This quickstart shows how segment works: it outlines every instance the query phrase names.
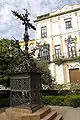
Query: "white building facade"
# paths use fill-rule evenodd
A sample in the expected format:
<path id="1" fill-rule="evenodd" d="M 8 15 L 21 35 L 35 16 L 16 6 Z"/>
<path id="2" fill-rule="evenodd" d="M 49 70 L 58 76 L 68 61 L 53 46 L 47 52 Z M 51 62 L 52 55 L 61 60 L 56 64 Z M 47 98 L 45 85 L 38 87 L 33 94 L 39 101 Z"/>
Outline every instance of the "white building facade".
<path id="1" fill-rule="evenodd" d="M 80 5 L 76 5 L 70 6 L 67 5 L 62 8 L 63 9 L 58 9 L 56 12 L 52 13 L 45 14 L 37 17 L 34 22 L 35 22 L 36 28 L 37 28 L 35 36 L 36 46 L 39 46 L 39 50 L 36 53 L 36 57 L 44 58 L 45 60 L 49 60 L 50 64 L 50 68 L 53 78 L 55 78 L 56 82 L 56 83 L 60 84 L 64 84 L 80 82 L 80 65 L 77 59 L 77 56 L 79 56 L 80 42 Z"/>

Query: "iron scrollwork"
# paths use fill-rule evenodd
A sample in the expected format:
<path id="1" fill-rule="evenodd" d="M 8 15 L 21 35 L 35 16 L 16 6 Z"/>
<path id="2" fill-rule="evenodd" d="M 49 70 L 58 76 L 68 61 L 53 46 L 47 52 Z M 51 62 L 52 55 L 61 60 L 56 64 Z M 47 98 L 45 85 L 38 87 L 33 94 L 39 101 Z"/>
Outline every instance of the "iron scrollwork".
<path id="1" fill-rule="evenodd" d="M 34 31 L 35 30 L 37 29 L 29 22 L 30 20 L 28 18 L 29 13 L 28 13 L 27 9 L 25 9 L 26 13 L 22 15 L 15 11 L 13 11 L 11 12 L 21 20 L 23 25 L 25 25 L 24 41 L 25 43 L 25 51 L 20 54 L 20 58 L 21 58 L 19 62 L 18 63 L 17 65 L 16 63 L 15 69 L 12 68 L 11 78 L 10 83 L 11 90 L 10 101 L 10 105 L 13 107 L 18 107 L 32 109 L 36 106 L 41 104 L 40 92 L 41 90 L 41 73 L 37 73 L 35 72 L 39 69 L 36 66 L 36 64 L 33 59 L 32 55 L 33 51 L 30 55 L 28 52 L 28 43 L 29 37 L 28 32 L 28 28 L 30 29 L 31 27 Z M 18 43 L 17 41 L 17 45 L 19 45 Z M 18 47 L 19 49 L 21 48 L 19 47 Z"/>

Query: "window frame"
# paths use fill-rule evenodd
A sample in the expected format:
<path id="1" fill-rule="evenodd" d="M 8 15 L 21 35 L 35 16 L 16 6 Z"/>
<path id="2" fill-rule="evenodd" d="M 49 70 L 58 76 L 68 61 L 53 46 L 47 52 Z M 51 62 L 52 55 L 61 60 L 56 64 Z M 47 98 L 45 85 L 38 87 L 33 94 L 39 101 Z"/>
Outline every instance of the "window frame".
<path id="1" fill-rule="evenodd" d="M 72 28 L 72 18 L 66 18 L 68 19 L 64 19 L 65 23 L 65 28 L 68 29 Z"/>
<path id="2" fill-rule="evenodd" d="M 69 45 L 71 46 L 68 46 L 68 53 L 69 57 L 72 57 L 73 58 L 77 56 L 76 53 L 76 46 L 74 42 Z M 73 46 L 71 45 L 74 44 Z M 69 50 L 70 49 L 72 50 Z M 73 49 L 74 49 L 74 50 L 73 51 Z"/>
<path id="3" fill-rule="evenodd" d="M 47 36 L 47 26 L 42 26 L 41 29 L 41 38 L 46 38 Z"/>
<path id="4" fill-rule="evenodd" d="M 39 50 L 39 55 L 40 59 L 49 60 L 50 60 L 50 45 L 48 44 L 46 45 L 40 45 Z"/>
<path id="5" fill-rule="evenodd" d="M 61 46 L 59 45 L 55 45 L 55 54 L 56 58 L 60 58 L 61 56 Z M 57 48 L 58 47 L 60 48 Z M 58 56 L 57 57 L 57 55 L 58 55 Z"/>

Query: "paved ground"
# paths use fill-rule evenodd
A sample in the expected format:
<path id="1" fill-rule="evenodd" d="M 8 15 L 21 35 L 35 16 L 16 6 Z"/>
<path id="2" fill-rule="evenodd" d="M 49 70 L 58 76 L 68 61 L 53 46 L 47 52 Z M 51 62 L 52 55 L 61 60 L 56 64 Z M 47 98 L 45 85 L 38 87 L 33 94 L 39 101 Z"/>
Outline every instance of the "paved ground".
<path id="1" fill-rule="evenodd" d="M 58 111 L 57 112 L 61 113 L 63 116 L 63 120 L 80 120 L 80 106 L 79 108 L 67 107 L 66 106 L 64 107 L 60 106 L 62 107 L 58 106 L 49 106 L 53 109 Z"/>

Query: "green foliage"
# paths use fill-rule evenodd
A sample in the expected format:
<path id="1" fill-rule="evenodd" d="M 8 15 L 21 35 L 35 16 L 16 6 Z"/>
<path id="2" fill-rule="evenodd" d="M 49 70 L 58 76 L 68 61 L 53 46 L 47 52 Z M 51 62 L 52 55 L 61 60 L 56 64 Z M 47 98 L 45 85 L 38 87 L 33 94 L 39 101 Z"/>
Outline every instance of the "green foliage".
<path id="1" fill-rule="evenodd" d="M 43 100 L 44 104 L 48 105 L 61 106 L 65 106 L 66 104 L 66 98 L 68 97 L 64 96 L 43 96 Z"/>
<path id="2" fill-rule="evenodd" d="M 13 56 L 11 59 L 10 54 L 9 46 L 10 44 L 10 40 L 6 39 L 1 39 L 0 42 L 0 84 L 5 84 L 3 85 L 9 86 L 9 82 L 10 78 L 9 78 L 8 74 L 12 69 L 13 67 L 15 69 L 17 62 L 18 58 L 19 60 L 18 56 L 15 56 L 16 50 L 16 46 L 15 48 L 16 45 L 14 41 L 12 41 L 13 46 L 12 51 Z"/>
<path id="3" fill-rule="evenodd" d="M 54 105 L 61 106 L 65 106 L 66 104 L 66 96 L 59 96 L 55 97 L 53 104 Z"/>
<path id="4" fill-rule="evenodd" d="M 63 90 L 67 90 L 68 89 L 69 90 L 70 88 L 71 91 L 80 90 L 80 83 L 76 83 L 72 84 L 73 83 L 69 84 L 53 84 L 52 86 L 52 90 L 61 90 L 59 91 Z"/>
<path id="5" fill-rule="evenodd" d="M 5 85 L 3 86 L 9 87 L 10 85 L 10 77 L 8 75 L 4 74 L 0 75 L 0 84 Z"/>
<path id="6" fill-rule="evenodd" d="M 34 69 L 36 68 L 34 68 L 36 65 L 38 69 L 39 70 L 35 72 L 41 72 L 42 74 L 41 78 L 42 80 L 42 84 L 50 86 L 52 82 L 52 77 L 50 73 L 50 70 L 48 69 L 49 65 L 49 63 L 45 61 L 38 61 L 35 59 L 30 55 L 28 56 L 30 56 L 29 60 L 27 60 L 27 56 L 23 54 L 20 50 L 16 48 L 17 46 L 17 45 L 13 40 L 12 43 L 12 48 L 13 46 L 12 51 L 12 55 L 14 56 L 10 57 L 10 49 L 9 51 L 10 40 L 6 39 L 1 39 L 0 42 L 0 84 L 9 85 L 9 80 L 10 80 L 8 75 L 7 74 L 14 71 L 15 70 L 21 67 L 21 65 L 23 65 L 22 69 L 23 68 L 26 66 L 27 69 L 28 64 L 29 62 L 29 65 L 33 66 Z M 22 64 L 23 62 L 25 64 Z"/>
<path id="7" fill-rule="evenodd" d="M 0 40 L 0 73 L 3 73 L 3 70 L 4 72 L 9 63 L 9 59 L 7 59 L 9 56 L 9 42 L 10 44 L 9 40 L 5 39 L 1 39 L 3 40 Z M 7 63 L 8 63 L 8 64 L 7 65 Z"/>
<path id="8" fill-rule="evenodd" d="M 76 107 L 80 107 L 80 95 L 67 95 L 69 96 L 65 95 L 67 96 L 44 96 L 42 97 L 43 99 L 44 104 L 48 105 L 59 106 L 69 106 Z"/>
<path id="9" fill-rule="evenodd" d="M 80 107 L 80 95 L 72 95 L 74 96 L 70 96 L 69 101 L 70 99 L 70 106 L 71 106 L 75 107 L 73 108 Z"/>
<path id="10" fill-rule="evenodd" d="M 65 84 L 53 84 L 52 87 L 53 90 L 62 90 L 67 87 L 66 86 Z"/>
<path id="11" fill-rule="evenodd" d="M 52 78 L 49 68 L 49 63 L 47 61 L 43 60 L 39 61 L 36 61 L 37 66 L 41 72 L 42 73 L 41 78 L 43 86 L 44 85 L 48 85 L 49 87 L 47 88 L 51 87 L 52 82 Z"/>
<path id="12" fill-rule="evenodd" d="M 52 96 L 43 96 L 42 99 L 43 99 L 43 103 L 46 105 L 53 105 L 54 99 L 56 97 Z"/>
<path id="13" fill-rule="evenodd" d="M 80 56 L 78 56 L 78 59 L 80 63 Z"/>
<path id="14" fill-rule="evenodd" d="M 76 84 L 71 84 L 70 86 L 70 90 L 80 90 L 80 83 L 74 83 Z"/>
<path id="15" fill-rule="evenodd" d="M 9 72 L 11 68 L 12 67 L 13 67 L 14 62 L 16 64 L 15 60 L 16 62 L 16 57 L 14 55 L 16 51 L 15 45 L 16 47 L 16 45 L 14 41 L 12 41 L 13 46 L 12 53 L 14 57 L 12 59 L 10 56 L 10 49 L 9 51 L 10 40 L 6 39 L 1 39 L 0 42 L 0 74 L 6 73 L 5 74 Z M 12 65 L 12 63 L 13 63 L 13 64 Z"/>
<path id="16" fill-rule="evenodd" d="M 79 53 L 78 60 L 80 63 L 80 50 L 79 48 Z"/>

